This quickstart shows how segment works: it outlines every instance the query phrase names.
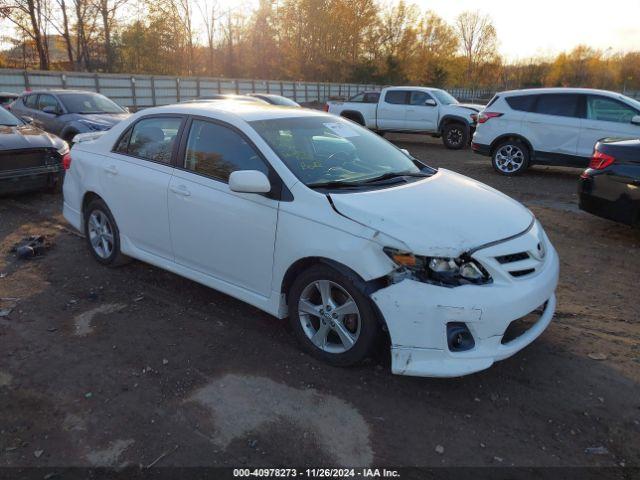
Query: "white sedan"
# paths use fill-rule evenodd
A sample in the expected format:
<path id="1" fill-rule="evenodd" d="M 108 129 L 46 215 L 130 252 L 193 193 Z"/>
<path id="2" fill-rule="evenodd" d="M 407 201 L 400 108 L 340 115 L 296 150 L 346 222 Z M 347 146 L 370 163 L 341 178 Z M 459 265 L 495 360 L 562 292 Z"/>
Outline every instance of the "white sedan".
<path id="1" fill-rule="evenodd" d="M 296 337 L 307 352 L 334 365 L 351 365 L 368 357 L 381 334 L 390 337 L 393 373 L 426 376 L 458 376 L 482 370 L 522 349 L 542 333 L 553 317 L 559 268 L 558 256 L 539 222 L 527 208 L 493 189 L 456 173 L 426 166 L 377 135 L 349 121 L 323 112 L 224 101 L 159 107 L 139 112 L 98 137 L 83 139 L 73 147 L 64 182 L 64 217 L 85 235 L 90 252 L 101 265 L 118 265 L 130 257 L 158 266 L 235 297 L 280 318 L 288 317 Z"/>

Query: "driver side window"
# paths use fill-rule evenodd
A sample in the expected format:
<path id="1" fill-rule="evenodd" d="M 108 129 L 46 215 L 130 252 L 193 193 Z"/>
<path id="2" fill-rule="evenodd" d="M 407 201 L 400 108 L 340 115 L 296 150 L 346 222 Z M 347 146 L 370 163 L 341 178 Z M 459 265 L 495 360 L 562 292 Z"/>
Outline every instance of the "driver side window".
<path id="1" fill-rule="evenodd" d="M 426 92 L 420 91 L 412 91 L 410 97 L 410 104 L 413 105 L 420 106 L 424 106 L 426 101 L 434 98 Z"/>
<path id="2" fill-rule="evenodd" d="M 191 126 L 187 143 L 184 161 L 184 168 L 193 172 L 226 182 L 232 172 L 242 170 L 257 170 L 268 176 L 269 172 L 267 166 L 254 149 L 241 135 L 229 128 L 215 123 L 199 120 L 194 120 Z"/>
<path id="3" fill-rule="evenodd" d="M 53 107 L 57 111 L 61 111 L 58 101 L 52 95 L 44 94 L 40 94 L 38 101 L 38 110 L 43 110 L 47 107 Z"/>

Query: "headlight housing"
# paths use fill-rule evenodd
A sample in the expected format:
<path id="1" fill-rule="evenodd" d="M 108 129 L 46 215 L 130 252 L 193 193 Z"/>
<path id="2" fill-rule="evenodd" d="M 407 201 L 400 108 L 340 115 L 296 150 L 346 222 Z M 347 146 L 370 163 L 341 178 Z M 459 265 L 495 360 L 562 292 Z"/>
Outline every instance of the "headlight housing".
<path id="1" fill-rule="evenodd" d="M 456 258 L 432 257 L 421 256 L 389 247 L 385 247 L 384 251 L 398 267 L 402 271 L 408 273 L 417 280 L 438 285 L 450 287 L 472 284 L 478 285 L 490 283 L 492 279 L 488 272 L 478 262 L 466 255 Z"/>
<path id="2" fill-rule="evenodd" d="M 112 127 L 110 125 L 101 123 L 94 122 L 87 120 L 79 120 L 79 124 L 80 123 L 88 127 L 90 130 L 95 131 L 101 131 L 108 130 Z"/>

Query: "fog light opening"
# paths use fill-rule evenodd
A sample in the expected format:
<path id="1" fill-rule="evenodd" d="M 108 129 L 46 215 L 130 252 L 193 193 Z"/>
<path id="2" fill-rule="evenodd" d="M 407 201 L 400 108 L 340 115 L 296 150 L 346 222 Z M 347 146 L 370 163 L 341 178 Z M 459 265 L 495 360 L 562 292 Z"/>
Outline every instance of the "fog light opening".
<path id="1" fill-rule="evenodd" d="M 454 352 L 467 351 L 475 347 L 475 341 L 471 333 L 465 323 L 455 322 L 447 323 L 447 337 L 448 347 L 450 351 Z"/>

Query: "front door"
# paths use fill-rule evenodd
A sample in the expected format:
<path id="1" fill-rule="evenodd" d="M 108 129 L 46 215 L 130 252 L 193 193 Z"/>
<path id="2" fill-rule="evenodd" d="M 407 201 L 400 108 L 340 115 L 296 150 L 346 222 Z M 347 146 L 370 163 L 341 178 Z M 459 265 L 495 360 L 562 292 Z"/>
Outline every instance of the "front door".
<path id="1" fill-rule="evenodd" d="M 406 123 L 407 129 L 414 131 L 429 132 L 433 132 L 437 130 L 438 116 L 438 107 L 434 105 L 426 105 L 426 100 L 435 100 L 427 91 L 415 91 L 411 91 L 409 99 L 409 104 L 406 115 Z"/>
<path id="2" fill-rule="evenodd" d="M 240 133 L 228 125 L 204 119 L 194 119 L 190 126 L 184 152 L 169 186 L 169 214 L 173 249 L 176 262 L 189 268 L 266 297 L 270 297 L 274 248 L 279 201 L 264 195 L 238 193 L 230 190 L 228 184 L 229 175 L 236 170 L 259 170 L 268 175 L 268 166 L 250 142 Z"/>
<path id="3" fill-rule="evenodd" d="M 578 154 L 585 157 L 590 157 L 593 153 L 595 143 L 604 138 L 610 137 L 625 138 L 640 138 L 640 126 L 635 124 L 631 123 L 632 118 L 640 113 L 633 107 L 615 99 L 603 96 L 589 94 L 586 98 L 586 114 L 583 120 L 578 147 Z"/>

